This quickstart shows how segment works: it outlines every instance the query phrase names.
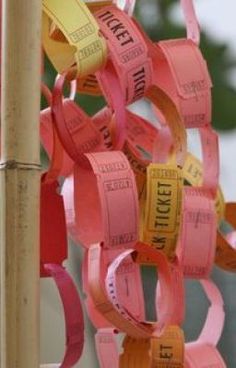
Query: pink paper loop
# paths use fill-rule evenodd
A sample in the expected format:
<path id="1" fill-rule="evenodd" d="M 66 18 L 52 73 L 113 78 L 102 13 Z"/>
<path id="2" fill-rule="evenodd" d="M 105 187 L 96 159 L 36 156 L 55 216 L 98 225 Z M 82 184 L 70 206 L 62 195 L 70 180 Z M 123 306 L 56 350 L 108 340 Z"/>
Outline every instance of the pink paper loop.
<path id="1" fill-rule="evenodd" d="M 103 242 L 105 248 L 116 249 L 122 249 L 132 247 L 137 240 L 138 234 L 138 199 L 135 178 L 128 161 L 124 154 L 118 151 L 109 152 L 91 153 L 84 156 L 88 165 L 87 169 L 77 165 L 75 166 L 74 177 L 75 182 L 74 187 L 74 195 L 77 230 L 77 237 L 85 247 L 89 247 L 91 244 Z M 117 220 L 122 218 L 122 222 Z"/>
<path id="2" fill-rule="evenodd" d="M 117 282 L 119 289 L 119 297 L 126 309 L 129 309 L 139 320 L 144 320 L 145 316 L 144 298 L 143 294 L 140 269 L 131 259 L 118 270 L 117 278 Z M 92 322 L 95 328 L 100 329 L 112 328 L 114 331 L 116 327 L 110 322 L 97 310 L 93 300 L 89 292 L 88 271 L 88 252 L 86 252 L 84 258 L 82 272 L 83 290 L 87 297 L 86 304 L 87 311 Z M 101 269 L 100 277 L 104 280 L 106 276 L 109 264 L 121 253 L 121 251 L 107 250 L 102 252 Z M 128 289 L 130 293 L 126 293 Z"/>
<path id="3" fill-rule="evenodd" d="M 160 287 L 162 298 L 161 308 L 159 311 L 158 322 L 154 323 L 153 327 L 156 335 L 161 335 L 166 327 L 172 323 L 174 311 L 173 288 L 172 290 L 170 270 L 166 259 L 164 255 L 157 251 L 153 250 L 149 247 L 140 244 L 140 247 L 137 243 L 136 247 L 140 252 L 141 248 L 145 253 L 147 257 L 154 258 L 156 262 L 154 262 L 158 268 L 159 274 Z M 131 312 L 122 305 L 122 301 L 119 297 L 119 292 L 118 285 L 116 281 L 117 277 L 116 275 L 119 268 L 125 260 L 128 257 L 135 253 L 135 251 L 130 249 L 122 253 L 112 262 L 108 268 L 107 274 L 105 282 L 107 295 L 110 301 L 117 310 L 126 320 L 138 325 L 143 321 L 139 321 L 130 313 Z"/>
<path id="4" fill-rule="evenodd" d="M 155 142 L 153 146 L 152 159 L 153 162 L 166 163 L 169 157 L 169 155 L 171 151 L 172 148 L 173 150 L 173 138 L 170 129 L 167 125 L 163 125 L 159 131 L 157 136 L 156 137 Z"/>
<path id="5" fill-rule="evenodd" d="M 219 164 L 220 159 L 219 156 L 219 141 L 218 134 L 209 126 L 199 128 L 199 130 L 201 141 L 203 157 L 203 180 L 202 187 L 207 190 L 210 196 L 214 199 L 216 198 L 219 182 L 220 165 Z"/>
<path id="6" fill-rule="evenodd" d="M 57 77 L 53 91 L 52 102 L 52 111 L 54 119 L 53 120 L 60 140 L 65 150 L 71 158 L 74 161 L 79 164 L 84 165 L 84 159 L 83 155 L 85 152 L 96 151 L 100 151 L 105 149 L 100 133 L 92 123 L 92 119 L 76 104 L 70 100 L 64 100 L 67 105 L 67 109 L 63 108 L 64 101 L 63 100 L 63 87 L 66 80 L 66 73 Z"/>
<path id="7" fill-rule="evenodd" d="M 193 0 L 181 0 L 181 4 L 185 19 L 187 31 L 187 38 L 192 40 L 192 41 L 198 45 L 199 45 L 200 41 L 200 27 L 195 10 L 193 3 Z"/>
<path id="8" fill-rule="evenodd" d="M 130 16 L 134 15 L 133 14 L 136 3 L 136 0 L 113 0 L 114 3 L 121 9 Z"/>
<path id="9" fill-rule="evenodd" d="M 112 111 L 114 112 L 116 125 L 115 136 L 115 140 L 113 144 L 115 150 L 121 150 L 123 146 L 126 139 L 126 118 L 127 120 L 125 105 L 125 101 L 124 96 L 122 93 L 122 89 L 118 79 L 115 73 L 114 67 L 109 59 L 107 63 L 105 69 L 96 73 L 96 77 L 100 83 L 100 86 L 107 101 Z"/>
<path id="10" fill-rule="evenodd" d="M 100 366 L 100 368 L 119 368 L 119 354 L 117 344 L 115 338 L 115 336 L 114 329 L 101 329 L 96 333 L 95 338 L 96 350 Z"/>
<path id="11" fill-rule="evenodd" d="M 130 320 L 125 319 L 116 309 L 109 300 L 106 293 L 105 288 L 104 275 L 104 271 L 106 271 L 108 266 L 104 266 L 104 259 L 108 251 L 99 244 L 96 244 L 89 248 L 88 253 L 88 268 L 87 266 L 88 274 L 87 279 L 88 285 L 88 289 L 89 293 L 93 300 L 95 306 L 98 311 L 103 314 L 106 319 L 119 331 L 125 332 L 134 337 L 137 338 L 149 337 L 153 331 L 153 327 L 144 323 L 137 323 L 133 320 L 129 319 Z M 137 300 L 137 302 L 132 304 L 132 310 L 139 308 L 140 310 L 139 300 L 135 299 L 140 297 L 137 294 L 137 287 L 135 288 L 129 289 L 129 284 L 125 286 L 131 291 L 127 296 L 126 300 L 136 297 L 132 300 Z M 127 276 L 127 282 L 129 283 L 130 278 Z M 138 282 L 135 284 L 138 286 L 142 284 Z M 123 283 L 122 286 L 127 283 Z M 140 317 L 138 315 L 138 320 Z M 142 297 L 141 303 L 143 299 Z M 113 257 L 114 260 L 114 254 Z"/>
<path id="12" fill-rule="evenodd" d="M 154 82 L 168 94 L 175 102 L 183 118 L 186 128 L 192 128 L 204 126 L 211 122 L 211 90 L 212 84 L 206 62 L 199 48 L 190 40 L 184 39 L 169 40 L 161 41 L 156 44 L 155 61 L 153 65 L 154 69 Z"/>
<path id="13" fill-rule="evenodd" d="M 218 351 L 215 346 L 205 344 L 193 343 L 189 343 L 185 345 L 185 368 L 226 368 L 226 365 L 223 359 Z"/>
<path id="14" fill-rule="evenodd" d="M 124 6 L 123 10 L 130 16 L 134 15 L 133 14 L 136 2 L 136 0 L 126 0 L 125 6 Z"/>
<path id="15" fill-rule="evenodd" d="M 122 90 L 122 95 L 124 96 L 126 105 L 142 98 L 145 94 L 145 92 L 151 84 L 152 80 L 152 62 L 149 56 L 147 45 L 139 31 L 130 17 L 113 5 L 103 8 L 95 13 L 95 16 L 103 35 L 106 39 L 109 49 L 110 62 L 114 68 L 113 71 L 116 75 Z M 107 79 L 103 78 L 110 66 L 109 60 L 108 62 L 103 70 L 96 73 L 102 83 L 102 87 L 105 92 L 105 95 L 109 96 L 111 87 L 108 83 Z"/>
<path id="16" fill-rule="evenodd" d="M 172 291 L 174 295 L 174 310 L 175 312 L 172 317 L 171 324 L 174 325 L 180 325 L 183 323 L 185 316 L 185 296 L 184 281 L 182 268 L 176 256 L 175 262 L 170 263 L 171 275 L 171 281 Z M 163 308 L 163 299 L 161 294 L 160 285 L 159 281 L 157 284 L 155 301 L 157 314 L 159 316 L 161 311 Z"/>
<path id="17" fill-rule="evenodd" d="M 184 273 L 185 277 L 200 279 L 208 278 L 213 268 L 216 246 L 217 217 L 215 210 L 214 200 L 209 197 L 207 191 L 201 188 L 185 186 L 182 209 L 182 223 L 178 243 L 177 254 Z"/>
<path id="18" fill-rule="evenodd" d="M 52 98 L 52 94 L 46 84 L 42 83 L 41 86 L 41 90 L 48 103 L 49 107 L 44 109 L 45 110 L 40 111 L 40 136 L 41 142 L 50 159 L 52 160 L 54 149 L 55 149 L 54 144 L 54 135 L 55 133 L 53 127 L 53 118 L 51 108 Z M 65 177 L 69 175 L 72 171 L 74 163 L 63 148 L 62 153 L 61 162 L 60 175 Z M 70 85 L 71 85 L 71 90 L 70 94 L 71 94 L 70 98 L 74 97 L 73 96 L 74 90 L 74 81 L 72 81 Z M 64 100 L 63 103 L 64 105 Z"/>
<path id="19" fill-rule="evenodd" d="M 200 343 L 207 344 L 215 346 L 217 345 L 221 336 L 223 330 L 225 317 L 224 306 L 224 302 L 221 294 L 218 288 L 214 282 L 210 280 L 200 280 L 201 284 L 205 292 L 207 297 L 211 304 L 210 308 L 209 306 L 207 317 L 203 328 L 197 340 Z"/>

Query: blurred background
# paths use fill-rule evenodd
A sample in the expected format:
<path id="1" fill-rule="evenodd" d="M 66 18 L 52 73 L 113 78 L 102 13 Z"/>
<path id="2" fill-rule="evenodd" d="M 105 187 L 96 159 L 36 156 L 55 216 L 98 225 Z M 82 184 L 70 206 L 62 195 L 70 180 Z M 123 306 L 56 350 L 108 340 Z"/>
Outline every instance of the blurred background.
<path id="1" fill-rule="evenodd" d="M 213 125 L 218 132 L 220 137 L 221 171 L 221 184 L 226 200 L 236 201 L 236 164 L 234 160 L 236 156 L 236 29 L 235 21 L 236 9 L 236 0 L 194 0 L 195 5 L 202 31 L 201 38 L 201 49 L 207 61 L 213 82 Z M 60 362 L 64 351 L 64 325 L 63 314 L 57 291 L 52 281 L 44 278 L 41 282 L 41 363 L 47 363 Z M 156 41 L 163 39 L 185 37 L 185 30 L 179 0 L 137 0 L 135 15 L 151 38 Z M 222 271 L 215 268 L 212 276 L 223 294 L 225 303 L 226 321 L 219 348 L 228 368 L 236 367 L 236 275 Z M 187 288 L 186 297 L 187 312 L 184 327 L 186 341 L 195 340 L 198 336 L 207 312 L 208 302 L 202 291 L 198 282 L 189 281 L 185 284 Z M 77 367 L 82 368 L 99 368 L 95 354 L 93 337 L 94 331 L 86 316 L 86 342 L 83 356 Z M 68 265 L 74 278 L 77 282 L 81 297 L 84 298 L 81 289 L 81 263 L 82 253 L 79 247 L 71 243 Z M 78 100 L 90 115 L 98 110 L 104 103 L 102 99 L 96 98 L 91 99 L 84 96 L 78 96 Z M 189 149 L 198 156 L 200 156 L 200 145 L 196 133 L 192 132 L 189 136 Z M 52 87 L 55 73 L 47 61 L 45 77 L 48 84 Z M 138 111 L 145 109 L 147 115 L 152 112 L 144 105 L 136 104 L 134 108 Z M 151 272 L 145 274 L 145 282 L 150 282 Z M 42 160 L 46 166 L 46 156 L 42 150 Z"/>

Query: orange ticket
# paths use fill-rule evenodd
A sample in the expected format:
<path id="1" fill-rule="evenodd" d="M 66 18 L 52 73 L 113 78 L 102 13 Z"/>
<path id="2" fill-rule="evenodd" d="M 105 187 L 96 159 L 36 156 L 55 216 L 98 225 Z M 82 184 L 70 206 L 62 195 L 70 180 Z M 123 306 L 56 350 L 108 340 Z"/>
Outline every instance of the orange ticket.
<path id="1" fill-rule="evenodd" d="M 184 368 L 184 335 L 182 330 L 177 326 L 169 326 L 161 337 L 154 337 L 150 339 L 141 339 L 137 340 L 127 336 L 124 340 L 123 345 L 124 352 L 120 355 L 119 364 L 119 368 Z"/>

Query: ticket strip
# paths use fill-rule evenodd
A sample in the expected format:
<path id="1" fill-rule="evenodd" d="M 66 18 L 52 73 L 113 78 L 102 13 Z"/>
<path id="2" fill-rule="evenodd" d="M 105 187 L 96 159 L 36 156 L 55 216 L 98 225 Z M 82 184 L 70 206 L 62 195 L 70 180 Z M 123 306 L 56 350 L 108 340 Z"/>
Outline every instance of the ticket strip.
<path id="1" fill-rule="evenodd" d="M 236 272 L 236 236 L 235 203 L 225 203 L 222 191 L 219 186 L 219 158 L 218 137 L 211 125 L 211 81 L 206 62 L 200 50 L 200 29 L 192 0 L 180 0 L 186 23 L 186 39 L 162 40 L 155 44 L 148 37 L 133 16 L 135 0 L 120 1 L 43 0 L 42 41 L 44 51 L 58 73 L 52 93 L 42 84 L 42 93 L 50 105 L 40 113 L 40 131 L 41 141 L 50 159 L 50 168 L 41 177 L 40 265 L 41 277 L 52 277 L 57 285 L 63 306 L 66 329 L 66 351 L 60 367 L 71 368 L 79 361 L 84 346 L 84 323 L 80 299 L 74 283 L 63 265 L 67 257 L 67 236 L 84 249 L 82 272 L 84 300 L 88 316 L 97 331 L 95 337 L 97 356 L 101 368 L 183 368 L 196 368 L 227 367 L 217 348 L 224 324 L 224 306 L 220 291 L 210 278 L 214 263 L 228 272 Z M 197 279 L 201 284 L 210 303 L 205 323 L 197 340 L 186 343 L 182 327 L 185 317 L 185 291 L 184 282 L 186 278 Z M 149 320 L 146 311 L 141 269 L 143 265 L 156 268 L 157 274 L 154 299 L 156 320 Z M 105 107 L 90 117 L 75 100 L 76 93 L 104 96 Z M 129 105 L 143 98 L 152 105 L 160 123 L 158 127 L 128 109 Z M 188 152 L 187 129 L 198 129 L 202 150 L 201 162 Z M 70 96 L 66 98 L 64 90 L 68 83 L 72 84 Z M 227 234 L 222 231 L 222 224 L 227 223 L 231 229 Z M 122 340 L 121 348 L 117 339 Z"/>
<path id="2" fill-rule="evenodd" d="M 41 179 L 40 206 L 40 277 L 53 277 L 58 290 L 63 306 L 65 318 L 66 340 L 66 351 L 60 367 L 65 368 L 72 367 L 79 359 L 83 351 L 84 339 L 84 324 L 82 308 L 78 292 L 72 279 L 62 264 L 67 258 L 67 233 L 65 217 L 65 212 L 63 198 L 58 192 L 59 187 L 58 178 L 61 172 L 63 156 L 62 146 L 59 140 L 55 130 L 54 124 L 52 124 L 53 136 L 53 154 L 49 170 L 43 174 Z M 49 104 L 51 104 L 51 97 L 50 93 L 44 84 L 42 90 L 47 99 Z"/>

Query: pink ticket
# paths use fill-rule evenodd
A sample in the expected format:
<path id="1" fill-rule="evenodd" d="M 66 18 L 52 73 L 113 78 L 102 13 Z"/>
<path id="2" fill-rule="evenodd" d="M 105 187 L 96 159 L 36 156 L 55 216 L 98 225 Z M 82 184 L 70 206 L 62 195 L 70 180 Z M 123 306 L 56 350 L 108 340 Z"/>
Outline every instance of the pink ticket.
<path id="1" fill-rule="evenodd" d="M 126 117 L 127 121 L 126 128 L 126 140 L 132 147 L 138 151 L 139 155 L 144 156 L 145 154 L 151 157 L 154 144 L 159 132 L 157 128 L 153 126 L 150 122 L 130 111 L 126 109 Z M 102 122 L 105 127 L 100 129 L 101 131 L 105 131 L 105 129 L 109 129 L 109 133 L 112 138 L 115 134 L 116 128 L 116 121 L 115 116 L 110 108 L 106 107 L 101 110 L 93 117 L 93 121 L 96 126 L 102 126 Z M 106 141 L 105 138 L 104 136 L 104 141 Z"/>
<path id="2" fill-rule="evenodd" d="M 93 123 L 92 126 L 89 118 L 89 125 L 86 124 L 88 116 L 85 119 L 81 118 L 81 111 L 75 103 L 74 101 L 64 98 L 62 102 L 63 113 L 66 121 L 66 126 L 68 127 L 74 143 L 78 150 L 83 152 L 87 152 L 94 149 L 98 149 L 97 145 L 99 144 L 100 149 L 109 151 L 113 148 L 113 144 L 111 134 L 109 127 L 110 119 L 93 119 Z M 51 159 L 53 152 L 53 118 L 51 108 L 46 108 L 40 112 L 40 135 L 42 144 L 50 159 Z M 63 152 L 63 159 L 61 171 L 61 175 L 66 177 L 70 175 L 73 170 L 74 162 L 71 157 L 67 153 L 65 149 Z M 102 140 L 103 144 L 100 144 Z"/>
<path id="3" fill-rule="evenodd" d="M 65 77 L 59 76 L 56 82 L 53 93 L 53 101 L 52 108 L 55 125 L 59 136 L 64 148 L 73 161 L 80 163 L 83 159 L 83 153 L 93 151 L 104 150 L 103 143 L 99 132 L 94 125 L 91 118 L 73 101 L 68 99 L 62 100 L 61 90 Z"/>
<path id="4" fill-rule="evenodd" d="M 161 129 L 159 131 L 157 137 L 156 135 L 155 143 L 153 147 L 153 151 L 152 153 L 153 155 L 152 160 L 153 162 L 166 163 L 173 147 L 173 138 L 170 129 L 167 125 L 162 125 Z"/>
<path id="5" fill-rule="evenodd" d="M 181 5 L 184 13 L 187 31 L 187 38 L 190 39 L 198 45 L 200 42 L 200 27 L 197 18 L 193 3 L 193 0 L 181 0 Z"/>
<path id="6" fill-rule="evenodd" d="M 113 144 L 113 148 L 117 150 L 121 150 L 125 142 L 126 138 L 127 113 L 125 106 L 125 101 L 124 96 L 122 93 L 122 89 L 117 76 L 116 75 L 114 67 L 111 61 L 108 61 L 106 65 L 106 72 L 103 72 L 102 77 L 102 81 L 101 88 L 103 91 L 104 96 L 111 110 L 114 114 L 115 118 L 115 126 L 116 124 L 115 135 Z M 99 75 L 98 78 L 99 81 Z"/>
<path id="7" fill-rule="evenodd" d="M 146 181 L 146 170 L 145 163 L 148 164 L 143 157 L 146 155 L 151 155 L 151 153 L 155 139 L 158 135 L 158 131 L 154 128 L 150 126 L 150 124 L 143 119 L 128 111 L 127 140 L 130 143 L 124 147 L 124 151 L 132 168 L 136 174 L 136 180 L 139 173 L 142 183 L 137 187 L 142 187 Z M 76 221 L 75 198 L 74 193 L 74 180 L 73 176 L 68 177 L 63 184 L 62 192 L 64 199 L 66 214 L 67 227 L 70 235 L 77 244 L 82 240 L 79 235 L 78 224 Z M 112 148 L 111 139 L 110 141 L 111 135 L 108 128 L 109 122 L 112 117 L 110 110 L 106 108 L 101 111 L 94 117 L 93 122 L 97 127 L 101 127 L 100 131 L 102 132 L 104 138 L 104 142 L 108 149 Z M 84 186 L 86 193 L 87 191 L 87 183 Z M 77 174 L 75 174 L 75 180 L 77 183 Z M 77 190 L 83 190 L 83 186 Z M 145 134 L 146 139 L 142 139 Z M 93 194 L 97 196 L 97 191 Z M 74 172 L 78 172 L 76 168 Z M 86 174 L 89 171 L 85 170 Z"/>
<path id="8" fill-rule="evenodd" d="M 41 142 L 48 155 L 49 159 L 51 159 L 53 152 L 53 132 L 52 123 L 53 125 L 52 119 L 51 108 L 46 108 L 40 112 L 40 132 Z M 61 171 L 61 175 L 67 177 L 73 170 L 74 163 L 64 149 L 63 154 L 63 165 Z"/>
<path id="9" fill-rule="evenodd" d="M 90 247 L 88 251 L 88 265 L 87 269 L 88 271 L 87 276 L 88 290 L 90 295 L 93 300 L 96 309 L 119 331 L 125 332 L 132 336 L 136 338 L 143 338 L 151 336 L 153 332 L 153 325 L 148 325 L 138 321 L 133 317 L 128 319 L 120 313 L 109 299 L 107 295 L 105 287 L 104 274 L 104 270 L 105 270 L 103 262 L 107 249 L 102 248 L 102 245 L 97 244 Z M 169 307 L 169 304 L 166 305 Z"/>
<path id="10" fill-rule="evenodd" d="M 126 309 L 130 310 L 134 316 L 138 319 L 143 320 L 145 319 L 145 315 L 144 298 L 142 284 L 140 269 L 139 265 L 133 262 L 132 259 L 128 259 L 117 269 L 117 276 L 116 281 L 119 288 L 119 300 L 121 300 Z M 87 297 L 87 310 L 91 319 L 93 323 L 96 328 L 101 328 L 112 327 L 112 324 L 107 321 L 104 316 L 97 311 L 89 293 L 88 284 L 88 255 L 86 252 L 83 264 L 83 289 Z M 101 277 L 105 279 L 107 274 L 107 270 L 109 266 L 112 262 L 121 252 L 116 250 L 107 250 L 102 253 L 103 257 L 101 261 L 102 262 Z"/>
<path id="11" fill-rule="evenodd" d="M 147 157 L 151 157 L 156 138 L 159 133 L 158 129 L 149 122 L 143 118 L 135 114 L 130 111 L 127 111 L 127 139 L 130 144 L 139 151 L 142 155 Z"/>
<path id="12" fill-rule="evenodd" d="M 185 344 L 186 348 L 185 361 L 186 368 L 227 368 L 222 358 L 216 348 L 216 344 L 217 345 L 221 336 L 224 325 L 224 321 L 225 317 L 223 300 L 220 292 L 216 286 L 212 281 L 208 280 L 201 280 L 201 283 L 208 298 L 211 304 L 209 308 L 206 320 L 203 328 L 197 341 Z"/>
<path id="13" fill-rule="evenodd" d="M 66 220 L 66 224 L 69 235 L 73 240 L 76 243 L 80 243 L 80 239 L 78 238 L 78 234 L 76 221 L 76 217 L 74 201 L 74 177 L 75 176 L 71 175 L 70 176 L 66 178 L 63 184 L 62 189 L 62 193 L 64 201 Z"/>
<path id="14" fill-rule="evenodd" d="M 185 293 L 183 273 L 182 268 L 179 263 L 178 259 L 176 258 L 171 264 L 170 262 L 171 276 L 171 281 L 172 291 L 174 295 L 174 310 L 175 312 L 172 317 L 171 324 L 174 325 L 179 325 L 179 326 L 183 323 L 185 316 Z M 157 315 L 159 315 L 161 310 L 163 307 L 162 305 L 163 301 L 160 288 L 160 283 L 157 284 L 156 295 L 156 307 Z"/>
<path id="15" fill-rule="evenodd" d="M 74 172 L 74 195 L 77 230 L 78 238 L 85 247 L 89 247 L 92 243 L 102 242 L 106 248 L 110 248 L 117 249 L 127 247 L 133 247 L 138 237 L 138 220 L 139 216 L 138 209 L 138 199 L 135 178 L 127 159 L 122 152 L 114 151 L 112 152 L 94 153 L 84 155 L 90 167 L 86 168 L 76 165 Z"/>
<path id="16" fill-rule="evenodd" d="M 132 16 L 132 14 L 133 14 L 136 2 L 136 0 L 114 0 L 113 2 L 121 9 L 125 12 L 130 16 Z"/>
<path id="17" fill-rule="evenodd" d="M 226 368 L 226 365 L 223 359 L 218 351 L 216 347 L 210 345 L 204 344 L 194 343 L 190 343 L 192 344 L 186 344 L 185 349 L 185 368 Z"/>
<path id="18" fill-rule="evenodd" d="M 162 297 L 162 301 L 159 306 L 158 322 L 154 323 L 153 327 L 157 336 L 163 333 L 164 329 L 172 323 L 173 316 L 175 312 L 174 307 L 174 295 L 172 285 L 171 273 L 168 265 L 167 260 L 163 254 L 143 244 L 138 243 L 135 248 L 140 253 L 151 259 L 155 265 L 157 265 L 160 284 L 160 290 Z M 141 321 L 134 316 L 127 307 L 124 306 L 120 297 L 119 286 L 117 282 L 117 274 L 119 269 L 123 266 L 123 262 L 133 254 L 136 253 L 132 250 L 127 250 L 120 254 L 111 264 L 108 269 L 107 276 L 105 281 L 107 294 L 110 301 L 114 307 L 122 316 L 125 319 L 129 322 L 140 325 Z"/>
<path id="19" fill-rule="evenodd" d="M 88 270 L 88 253 L 87 250 L 84 254 L 84 257 L 82 265 L 82 277 L 83 291 L 86 296 L 85 303 L 87 313 L 91 322 L 96 329 L 114 329 L 113 325 L 109 322 L 101 312 L 97 309 L 92 297 L 91 296 L 89 292 Z M 101 270 L 101 274 L 106 273 L 106 266 L 105 268 L 106 262 L 108 257 L 105 256 L 109 253 L 108 251 L 103 259 L 103 261 L 102 265 L 104 265 L 103 269 Z M 118 255 L 118 252 L 114 253 Z"/>
<path id="20" fill-rule="evenodd" d="M 223 330 L 225 318 L 224 306 L 224 302 L 220 291 L 214 282 L 210 280 L 200 280 L 201 284 L 205 292 L 210 304 L 204 326 L 197 340 L 199 342 L 215 346 L 217 345 L 221 336 Z"/>
<path id="21" fill-rule="evenodd" d="M 233 231 L 231 232 L 226 235 L 226 239 L 228 242 L 232 247 L 232 248 L 236 250 L 236 231 Z"/>
<path id="22" fill-rule="evenodd" d="M 117 344 L 116 342 L 114 330 L 110 329 L 101 329 L 96 333 L 95 338 L 96 348 L 98 359 L 100 364 L 100 368 L 119 368 L 119 356 Z"/>
<path id="23" fill-rule="evenodd" d="M 216 197 L 219 184 L 219 174 L 220 170 L 219 165 L 219 141 L 218 134 L 209 126 L 207 127 L 203 127 L 199 129 L 200 136 L 202 148 L 203 164 L 203 181 L 202 185 L 204 189 L 208 190 L 209 194 L 210 194 L 214 200 Z"/>
<path id="24" fill-rule="evenodd" d="M 202 278 L 208 278 L 213 267 L 216 245 L 216 239 L 217 219 L 213 199 L 209 198 L 206 192 L 200 188 L 192 187 L 185 187 L 184 189 L 183 212 L 182 225 L 177 252 L 181 265 L 182 265 L 185 277 L 204 279 Z"/>
<path id="25" fill-rule="evenodd" d="M 110 59 L 114 67 L 114 72 L 116 72 L 120 84 L 122 88 L 122 93 L 125 97 L 125 100 L 127 104 L 135 101 L 143 97 L 147 88 L 151 85 L 152 77 L 152 65 L 151 58 L 149 58 L 147 46 L 138 29 L 129 17 L 115 6 L 111 5 L 104 8 L 95 13 L 95 15 L 103 35 L 106 39 L 110 50 Z M 98 78 L 102 83 L 102 88 L 105 92 L 108 96 L 110 87 L 107 83 L 107 79 L 102 77 L 104 76 L 109 68 L 109 61 L 105 68 L 97 73 Z"/>
<path id="26" fill-rule="evenodd" d="M 110 368 L 111 365 L 118 368 L 119 357 L 117 344 L 115 336 L 118 331 L 114 328 L 113 324 L 106 319 L 106 314 L 102 314 L 96 307 L 96 304 L 89 293 L 88 270 L 88 254 L 86 251 L 83 263 L 83 288 L 84 292 L 87 296 L 85 303 L 88 315 L 94 326 L 98 330 L 95 336 L 96 349 L 99 362 L 101 368 Z M 118 270 L 118 277 L 117 282 L 119 286 L 120 293 L 119 297 L 127 308 L 140 320 L 144 320 L 145 316 L 144 305 L 144 300 L 139 266 L 130 260 Z M 103 279 L 106 274 L 108 266 L 111 262 L 121 251 L 107 250 L 103 254 L 101 276 Z"/>
<path id="27" fill-rule="evenodd" d="M 199 49 L 191 40 L 183 39 L 178 39 L 176 40 L 160 41 L 157 45 L 157 61 L 154 65 L 154 69 L 155 83 L 170 95 L 179 108 L 184 120 L 185 126 L 188 128 L 200 127 L 210 123 L 211 121 L 211 88 L 212 84 L 205 61 Z"/>

